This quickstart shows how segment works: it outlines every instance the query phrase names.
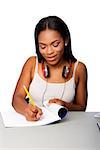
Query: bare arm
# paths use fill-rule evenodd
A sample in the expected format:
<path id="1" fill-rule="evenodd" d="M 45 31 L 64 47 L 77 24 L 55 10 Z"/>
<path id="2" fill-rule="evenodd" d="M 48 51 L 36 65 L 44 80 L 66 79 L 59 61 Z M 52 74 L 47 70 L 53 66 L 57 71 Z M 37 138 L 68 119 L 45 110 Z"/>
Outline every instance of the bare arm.
<path id="1" fill-rule="evenodd" d="M 76 76 L 78 76 L 78 81 L 76 87 L 76 91 L 75 98 L 73 104 L 73 106 L 76 108 L 74 110 L 81 110 L 85 111 L 86 110 L 87 102 L 88 91 L 87 90 L 87 70 L 86 66 L 82 63 L 79 63 L 76 73 Z M 73 110 L 73 108 L 71 109 Z"/>
<path id="2" fill-rule="evenodd" d="M 37 108 L 32 106 L 32 105 L 26 103 L 25 100 L 26 94 L 23 88 L 23 86 L 24 84 L 27 88 L 28 90 L 32 79 L 32 71 L 35 71 L 33 70 L 35 67 L 35 57 L 32 57 L 28 59 L 24 65 L 22 69 L 22 71 L 18 81 L 14 92 L 12 101 L 12 105 L 18 113 L 19 113 L 23 114 L 26 118 L 28 120 L 36 120 L 36 118 L 34 117 L 39 110 L 40 115 L 41 114 L 41 110 Z"/>

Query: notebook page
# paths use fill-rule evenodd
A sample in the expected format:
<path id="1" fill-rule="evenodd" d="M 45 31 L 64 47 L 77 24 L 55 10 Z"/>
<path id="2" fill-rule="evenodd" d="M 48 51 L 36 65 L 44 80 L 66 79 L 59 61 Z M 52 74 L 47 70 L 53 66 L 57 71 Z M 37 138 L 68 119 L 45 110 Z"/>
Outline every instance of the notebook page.
<path id="1" fill-rule="evenodd" d="M 44 107 L 41 107 L 42 111 L 43 111 L 43 115 L 42 115 L 40 120 L 36 121 L 27 121 L 25 117 L 22 115 L 18 113 L 12 108 L 11 110 L 3 111 L 1 113 L 3 120 L 5 128 L 6 127 L 20 127 L 33 126 L 37 126 L 49 124 L 56 121 L 60 120 L 60 117 L 59 116 L 52 113 Z"/>

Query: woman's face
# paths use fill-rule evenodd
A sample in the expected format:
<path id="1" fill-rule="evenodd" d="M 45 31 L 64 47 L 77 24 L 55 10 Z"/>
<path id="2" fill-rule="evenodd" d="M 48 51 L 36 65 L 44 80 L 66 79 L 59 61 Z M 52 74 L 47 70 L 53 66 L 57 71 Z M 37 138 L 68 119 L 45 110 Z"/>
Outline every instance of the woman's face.
<path id="1" fill-rule="evenodd" d="M 40 32 L 40 33 L 38 37 L 39 49 L 42 56 L 44 57 L 48 64 L 53 65 L 57 65 L 60 61 L 61 60 L 63 59 L 64 47 L 65 43 L 62 37 L 59 32 L 55 31 L 56 30 L 47 29 L 45 30 Z"/>

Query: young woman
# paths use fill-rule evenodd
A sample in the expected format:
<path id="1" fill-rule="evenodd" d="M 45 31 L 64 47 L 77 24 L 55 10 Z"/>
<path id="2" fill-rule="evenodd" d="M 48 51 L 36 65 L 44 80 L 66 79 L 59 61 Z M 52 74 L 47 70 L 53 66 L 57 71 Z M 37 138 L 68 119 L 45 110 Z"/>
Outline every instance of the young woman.
<path id="1" fill-rule="evenodd" d="M 68 108 L 68 110 L 81 111 L 85 111 L 87 103 L 87 70 L 85 65 L 81 62 L 80 62 L 73 56 L 71 48 L 71 41 L 69 29 L 62 19 L 56 16 L 50 16 L 44 18 L 40 20 L 36 26 L 35 31 L 35 41 L 37 57 L 31 56 L 26 62 L 23 67 L 21 74 L 17 83 L 13 97 L 12 104 L 16 111 L 22 114 L 26 117 L 27 120 L 34 121 L 39 120 L 42 114 L 42 109 L 41 111 L 40 106 L 43 106 L 44 101 L 49 101 L 49 103 L 56 103 L 60 105 L 64 106 Z M 33 106 L 25 101 L 26 94 L 24 90 L 23 85 L 25 85 L 27 89 L 28 89 L 36 104 L 36 106 Z"/>

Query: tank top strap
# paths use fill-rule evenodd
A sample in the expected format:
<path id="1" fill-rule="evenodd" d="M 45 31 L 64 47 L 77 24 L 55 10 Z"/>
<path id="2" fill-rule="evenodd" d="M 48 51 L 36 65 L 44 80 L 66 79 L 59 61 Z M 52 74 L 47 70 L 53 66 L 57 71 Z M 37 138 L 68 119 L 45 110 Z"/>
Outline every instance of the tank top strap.
<path id="1" fill-rule="evenodd" d="M 75 77 L 76 68 L 77 68 L 79 61 L 76 61 L 74 66 L 73 77 Z"/>
<path id="2" fill-rule="evenodd" d="M 35 73 L 39 72 L 38 71 L 38 58 L 36 56 L 36 62 L 35 69 Z"/>

